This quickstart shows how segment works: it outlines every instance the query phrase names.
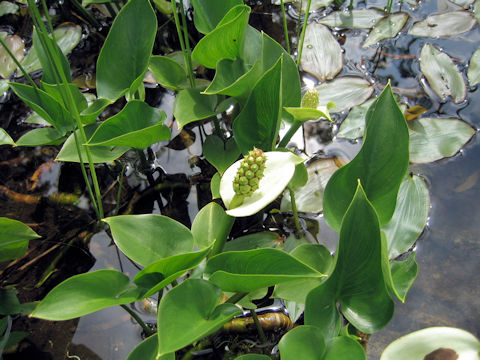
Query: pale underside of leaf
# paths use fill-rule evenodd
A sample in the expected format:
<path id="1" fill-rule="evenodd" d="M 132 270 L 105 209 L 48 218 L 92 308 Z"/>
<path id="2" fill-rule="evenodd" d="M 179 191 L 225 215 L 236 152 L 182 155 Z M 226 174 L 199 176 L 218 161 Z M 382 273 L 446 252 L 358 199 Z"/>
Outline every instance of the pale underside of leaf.
<path id="1" fill-rule="evenodd" d="M 473 54 L 470 60 L 469 65 L 468 72 L 467 74 L 470 85 L 470 86 L 474 86 L 480 82 L 480 48 L 479 47 Z"/>
<path id="2" fill-rule="evenodd" d="M 408 32 L 408 35 L 438 38 L 436 37 L 446 37 L 460 34 L 471 30 L 476 23 L 476 19 L 470 12 L 461 10 L 462 11 L 452 11 L 447 13 L 428 16 L 425 20 L 415 23 Z"/>
<path id="3" fill-rule="evenodd" d="M 380 20 L 371 31 L 369 35 L 365 41 L 362 47 L 367 47 L 373 45 L 377 43 L 381 40 L 387 38 L 391 38 L 395 37 L 404 26 L 409 16 L 407 13 L 399 12 L 390 15 L 387 17 Z"/>
<path id="4" fill-rule="evenodd" d="M 319 23 L 332 27 L 336 27 L 352 29 L 369 29 L 373 27 L 381 19 L 386 15 L 382 12 L 375 9 L 359 9 L 361 10 L 343 11 L 337 11 L 332 13 L 324 18 L 320 19 Z"/>

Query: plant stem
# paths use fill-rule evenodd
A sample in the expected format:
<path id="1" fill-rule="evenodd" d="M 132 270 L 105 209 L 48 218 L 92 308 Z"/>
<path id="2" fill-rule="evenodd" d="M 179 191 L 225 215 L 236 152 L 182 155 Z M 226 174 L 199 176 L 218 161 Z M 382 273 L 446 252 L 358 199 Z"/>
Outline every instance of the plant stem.
<path id="1" fill-rule="evenodd" d="M 296 229 L 298 233 L 298 237 L 302 235 L 302 230 L 299 219 L 298 212 L 296 205 L 295 197 L 294 192 L 289 186 L 288 188 L 291 200 L 291 202 L 294 218 Z"/>
<path id="2" fill-rule="evenodd" d="M 252 316 L 253 320 L 255 324 L 261 340 L 264 345 L 267 343 L 267 339 L 265 335 L 264 331 L 260 323 L 257 315 L 255 311 L 251 309 L 250 312 Z"/>
<path id="3" fill-rule="evenodd" d="M 71 0 L 72 3 L 82 15 L 83 16 L 94 26 L 97 28 L 101 28 L 101 24 L 84 8 L 77 0 Z"/>
<path id="4" fill-rule="evenodd" d="M 175 0 L 171 0 L 172 8 L 176 27 L 177 33 L 182 51 L 184 59 L 185 66 L 186 66 L 191 88 L 195 87 L 195 83 L 192 70 L 189 66 L 190 62 L 189 61 L 185 43 L 184 35 L 183 37 L 182 33 L 181 26 L 177 11 L 176 2 Z M 183 2 L 182 1 L 181 6 L 183 6 Z"/>
<path id="5" fill-rule="evenodd" d="M 118 184 L 119 186 L 116 199 L 116 204 L 114 212 L 114 216 L 117 216 L 119 211 L 121 199 L 122 189 L 124 172 L 125 170 L 125 164 L 122 164 L 122 169 L 119 177 Z"/>
<path id="6" fill-rule="evenodd" d="M 285 8 L 284 4 L 284 0 L 281 0 L 281 7 L 283 22 L 284 31 L 284 35 L 286 46 L 287 53 L 290 54 L 290 44 L 289 39 L 287 22 Z"/>
<path id="7" fill-rule="evenodd" d="M 126 311 L 127 311 L 142 328 L 144 332 L 146 337 L 153 335 L 153 332 L 148 326 L 139 316 L 136 312 L 131 309 L 126 305 L 119 305 Z"/>
<path id="8" fill-rule="evenodd" d="M 393 2 L 392 0 L 388 0 L 386 8 L 387 8 L 387 13 L 390 15 L 392 8 Z"/>
<path id="9" fill-rule="evenodd" d="M 6 44 L 2 38 L 0 36 L 0 43 L 17 66 L 23 74 L 25 77 L 34 88 L 38 89 L 38 87 L 36 84 L 19 62 L 11 51 Z"/>
<path id="10" fill-rule="evenodd" d="M 299 67 L 301 60 L 302 53 L 307 24 L 308 24 L 308 20 L 310 9 L 311 4 L 311 0 L 308 0 L 306 10 L 304 17 L 304 21 L 302 29 L 300 42 L 298 47 L 297 50 L 298 55 L 297 56 L 297 67 Z"/>
<path id="11" fill-rule="evenodd" d="M 191 57 L 191 52 L 189 40 L 189 36 L 186 18 L 184 9 L 183 0 L 180 0 L 180 11 L 182 19 L 182 23 L 185 45 L 187 53 L 187 61 L 186 65 L 190 83 L 191 87 L 195 87 L 195 82 Z"/>
<path id="12" fill-rule="evenodd" d="M 236 303 L 242 299 L 247 295 L 248 295 L 248 292 L 237 292 L 229 298 L 229 299 L 225 302 L 234 304 Z"/>
<path id="13" fill-rule="evenodd" d="M 280 148 L 286 147 L 288 143 L 300 127 L 301 126 L 303 122 L 295 120 L 287 132 L 283 137 L 279 143 L 277 147 Z"/>

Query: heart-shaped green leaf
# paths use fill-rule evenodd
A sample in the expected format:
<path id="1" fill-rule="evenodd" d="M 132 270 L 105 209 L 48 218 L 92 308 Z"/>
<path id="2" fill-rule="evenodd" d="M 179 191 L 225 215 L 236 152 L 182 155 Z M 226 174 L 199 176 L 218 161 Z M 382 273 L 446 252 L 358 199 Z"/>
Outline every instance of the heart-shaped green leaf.
<path id="1" fill-rule="evenodd" d="M 21 256 L 28 250 L 28 244 L 30 240 L 40 238 L 41 236 L 34 232 L 31 228 L 19 221 L 0 216 L 0 262 L 11 260 Z"/>
<path id="2" fill-rule="evenodd" d="M 143 266 L 146 266 L 161 259 L 171 256 L 192 251 L 194 242 L 192 234 L 189 229 L 180 223 L 168 217 L 159 215 L 149 214 L 143 215 L 125 215 L 110 217 L 102 220 L 109 224 L 115 242 L 121 251 L 132 260 Z"/>
<path id="3" fill-rule="evenodd" d="M 283 336 L 278 345 L 282 360 L 297 360 L 300 353 L 302 360 L 314 360 L 323 359 L 323 355 L 325 354 L 326 348 L 325 340 L 320 329 L 315 326 L 305 325 L 295 327 Z"/>
<path id="4" fill-rule="evenodd" d="M 126 360 L 175 360 L 175 354 L 173 353 L 167 354 L 157 358 L 158 348 L 158 336 L 155 334 L 146 339 L 136 346 L 128 356 Z"/>
<path id="5" fill-rule="evenodd" d="M 232 137 L 225 142 L 222 139 L 215 135 L 208 135 L 203 144 L 203 154 L 208 161 L 216 168 L 221 175 L 225 172 L 226 169 L 230 166 L 237 160 L 240 155 L 240 151 L 238 148 L 234 138 Z"/>
<path id="6" fill-rule="evenodd" d="M 250 196 L 246 197 L 241 205 L 232 209 L 227 210 L 227 215 L 238 217 L 249 216 L 255 214 L 276 199 L 283 191 L 290 181 L 294 174 L 296 165 L 304 161 L 302 159 L 290 152 L 267 152 L 265 154 L 267 159 L 265 165 L 264 175 L 259 184 L 259 188 Z M 220 187 L 220 193 L 223 201 L 228 209 L 235 195 L 233 188 L 233 182 L 238 169 L 241 163 L 240 159 L 226 170 L 221 180 Z"/>
<path id="7" fill-rule="evenodd" d="M 164 87 L 169 88 L 175 90 L 179 90 L 187 87 L 187 75 L 183 67 L 173 59 L 169 57 L 165 56 L 151 56 L 150 58 L 149 67 L 158 83 Z"/>
<path id="8" fill-rule="evenodd" d="M 156 16 L 148 0 L 131 0 L 122 8 L 116 17 L 98 57 L 97 63 L 96 84 L 98 97 L 115 100 L 140 79 L 141 80 L 147 70 L 152 51 L 157 28 Z"/>
<path id="9" fill-rule="evenodd" d="M 201 251 L 180 254 L 168 257 L 152 263 L 146 267 L 136 275 L 133 281 L 136 285 L 145 290 L 142 296 L 144 298 L 152 295 L 159 291 L 174 280 L 185 274 L 189 270 L 200 264 L 210 250 L 210 246 Z"/>
<path id="10" fill-rule="evenodd" d="M 161 299 L 158 310 L 158 357 L 175 351 L 218 330 L 222 325 L 237 315 L 243 312 L 234 305 L 226 303 L 217 306 L 221 297 L 221 291 L 214 285 L 208 281 L 197 279 L 188 279 L 172 289 Z"/>
<path id="11" fill-rule="evenodd" d="M 198 42 L 192 53 L 192 58 L 209 68 L 216 68 L 218 61 L 226 58 L 234 60 L 239 55 L 241 47 L 243 43 L 250 12 L 250 7 L 243 5 L 237 5 L 228 11 L 228 12 L 216 27 Z"/>
<path id="12" fill-rule="evenodd" d="M 5 144 L 11 145 L 15 145 L 15 143 L 13 140 L 6 131 L 2 128 L 0 128 L 0 145 L 7 145 Z"/>
<path id="13" fill-rule="evenodd" d="M 339 231 L 342 219 L 352 200 L 359 178 L 368 197 L 378 214 L 381 227 L 389 222 L 394 212 L 399 187 L 405 175 L 409 161 L 408 143 L 409 139 L 407 125 L 403 115 L 398 106 L 391 90 L 391 86 L 387 85 L 375 102 L 369 109 L 366 122 L 367 126 L 366 133 L 361 150 L 352 161 L 335 172 L 327 184 L 324 194 L 324 209 L 326 222 L 335 230 Z"/>
<path id="14" fill-rule="evenodd" d="M 112 104 L 112 101 L 107 99 L 101 98 L 97 99 L 81 112 L 80 115 L 83 124 L 89 124 L 94 123 L 96 119 L 108 105 Z"/>
<path id="15" fill-rule="evenodd" d="M 139 149 L 143 149 L 157 142 L 170 139 L 171 133 L 169 128 L 162 123 L 166 117 L 165 111 L 151 107 L 144 102 L 139 100 L 132 100 L 117 114 L 100 124 L 100 125 L 86 145 L 93 146 L 108 146 L 131 147 Z"/>
<path id="16" fill-rule="evenodd" d="M 376 332 L 388 323 L 393 315 L 394 304 L 388 293 L 382 269 L 386 260 L 382 255 L 386 250 L 382 246 L 378 217 L 375 209 L 369 201 L 359 181 L 352 201 L 343 218 L 338 246 L 335 256 L 336 261 L 334 270 L 326 282 L 311 291 L 307 296 L 305 314 L 305 323 L 320 327 L 326 339 L 336 336 L 339 329 L 339 316 L 336 304 L 338 300 L 343 314 L 353 326 L 362 331 L 368 333 Z"/>
<path id="17" fill-rule="evenodd" d="M 222 290 L 232 292 L 249 292 L 257 289 L 275 285 L 282 282 L 298 279 L 312 279 L 325 277 L 325 275 L 308 266 L 282 250 L 266 248 L 244 251 L 224 252 L 209 259 L 204 273 L 210 274 L 210 280 L 221 288 Z"/>
<path id="18" fill-rule="evenodd" d="M 50 320 L 66 320 L 75 318 L 112 306 L 130 303 L 138 300 L 140 292 L 138 288 L 132 286 L 127 276 L 117 271 L 111 270 L 99 270 L 93 272 L 77 275 L 69 278 L 58 285 L 48 293 L 46 297 L 40 302 L 31 315 L 33 317 Z"/>
<path id="19" fill-rule="evenodd" d="M 268 232 L 264 231 L 266 232 L 261 232 L 247 235 L 236 238 L 233 240 L 229 241 L 225 244 L 224 251 L 239 251 L 270 247 L 275 248 L 283 248 L 283 238 L 277 234 L 273 232 Z"/>
<path id="20" fill-rule="evenodd" d="M 366 360 L 366 356 L 365 351 L 361 345 L 356 341 L 350 337 L 346 336 L 340 336 L 331 339 L 327 344 L 327 349 L 323 360 Z"/>
<path id="21" fill-rule="evenodd" d="M 195 245 L 200 249 L 207 248 L 216 242 L 224 244 L 228 236 L 233 225 L 234 219 L 226 214 L 225 210 L 221 206 L 214 202 L 211 202 L 203 207 L 196 216 L 193 222 L 191 230 L 195 241 Z"/>
<path id="22" fill-rule="evenodd" d="M 194 20 L 195 26 L 199 32 L 206 34 L 213 30 L 218 24 L 230 9 L 237 5 L 243 5 L 243 0 L 192 0 L 191 2 L 194 8 Z"/>
<path id="23" fill-rule="evenodd" d="M 51 127 L 44 128 L 40 128 L 34 129 L 22 135 L 17 141 L 17 146 L 31 146 L 54 145 L 60 145 L 66 140 L 66 136 L 62 136 L 55 128 Z"/>
<path id="24" fill-rule="evenodd" d="M 246 154 L 250 150 L 255 147 L 267 151 L 272 151 L 277 140 L 281 118 L 282 108 L 282 69 L 283 57 L 281 57 L 272 68 L 266 72 L 256 84 L 250 95 L 244 108 L 234 121 L 233 126 L 233 132 L 235 140 L 242 153 Z"/>
<path id="25" fill-rule="evenodd" d="M 417 276 L 418 272 L 418 265 L 416 261 L 416 254 L 414 251 L 406 260 L 400 261 L 394 261 L 391 265 L 391 269 L 392 283 L 395 290 L 395 295 L 404 303 L 407 294 L 414 282 Z"/>

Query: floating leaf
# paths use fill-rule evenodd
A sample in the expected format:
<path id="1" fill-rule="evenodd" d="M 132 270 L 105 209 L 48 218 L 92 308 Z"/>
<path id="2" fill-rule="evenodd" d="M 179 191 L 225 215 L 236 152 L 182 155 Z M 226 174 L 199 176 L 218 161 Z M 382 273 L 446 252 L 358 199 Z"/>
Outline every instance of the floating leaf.
<path id="1" fill-rule="evenodd" d="M 342 138 L 351 139 L 355 139 L 363 137 L 364 133 L 365 125 L 365 120 L 368 110 L 375 100 L 376 99 L 371 99 L 358 106 L 353 107 L 346 118 L 342 122 L 336 135 L 337 137 Z"/>
<path id="2" fill-rule="evenodd" d="M 479 340 L 473 334 L 461 329 L 446 327 L 430 327 L 406 335 L 391 343 L 382 353 L 380 360 L 424 359 L 430 354 L 436 350 L 442 349 L 450 349 L 454 351 L 457 357 L 450 353 L 450 358 L 467 359 L 475 360 L 478 359 Z M 435 356 L 429 356 L 432 358 L 441 358 L 441 352 Z"/>
<path id="3" fill-rule="evenodd" d="M 448 1 L 461 7 L 465 9 L 468 9 L 474 2 L 474 0 L 448 0 Z"/>
<path id="4" fill-rule="evenodd" d="M 203 153 L 206 159 L 217 169 L 220 174 L 223 174 L 227 168 L 233 164 L 239 157 L 241 153 L 240 152 L 234 138 L 232 137 L 225 142 L 222 139 L 215 135 L 208 135 L 203 144 Z"/>
<path id="5" fill-rule="evenodd" d="M 310 9 L 310 13 L 315 11 L 316 10 L 327 7 L 334 1 L 332 0 L 312 0 L 311 2 Z M 296 0 L 284 0 L 284 3 L 293 3 L 294 6 L 304 12 L 306 11 L 307 3 L 306 1 Z M 280 5 L 282 1 L 278 0 L 272 0 L 272 4 L 276 5 Z"/>
<path id="6" fill-rule="evenodd" d="M 322 333 L 326 339 L 336 336 L 340 327 L 339 316 L 336 303 L 339 302 L 342 313 L 349 322 L 362 332 L 371 333 L 378 331 L 390 321 L 393 315 L 394 304 L 387 291 L 382 270 L 384 259 L 382 255 L 382 244 L 377 213 L 367 197 L 359 181 L 358 185 L 350 205 L 346 212 L 342 222 L 338 247 L 335 256 L 335 268 L 327 280 L 308 294 L 306 302 L 305 317 L 305 324 L 318 326 L 322 329 Z"/>
<path id="7" fill-rule="evenodd" d="M 206 34 L 213 30 L 218 24 L 230 9 L 237 5 L 243 5 L 243 0 L 192 0 L 192 4 L 194 8 L 194 20 L 195 26 L 199 32 Z"/>
<path id="8" fill-rule="evenodd" d="M 11 14 L 15 14 L 19 9 L 19 6 L 13 3 L 6 1 L 1 1 L 0 4 L 0 16 Z"/>
<path id="9" fill-rule="evenodd" d="M 243 5 L 238 5 L 229 10 L 229 11 L 220 22 L 215 29 L 210 32 L 198 42 L 192 53 L 192 58 L 209 68 L 216 68 L 218 61 L 226 58 L 234 60 L 239 55 L 240 49 L 243 43 L 250 12 L 250 7 Z"/>
<path id="10" fill-rule="evenodd" d="M 96 146 L 90 148 L 92 162 L 97 163 L 109 162 L 115 160 L 124 154 L 130 148 L 126 147 Z M 56 159 L 57 161 L 76 162 L 80 162 L 79 157 L 75 143 L 75 138 L 72 133 L 65 142 Z M 91 137 L 99 125 L 96 123 L 84 127 L 87 138 Z M 81 145 L 81 153 L 83 162 L 88 162 L 86 153 L 84 147 Z M 77 128 L 77 136 L 80 140 L 79 130 Z"/>
<path id="11" fill-rule="evenodd" d="M 474 86 L 480 82 L 480 48 L 473 53 L 473 54 L 470 60 L 467 74 L 470 85 L 470 86 Z"/>
<path id="12" fill-rule="evenodd" d="M 86 315 L 105 308 L 116 305 L 127 304 L 138 300 L 139 293 L 139 289 L 131 285 L 128 277 L 120 272 L 112 270 L 99 270 L 93 272 L 77 275 L 69 278 L 58 285 L 45 296 L 32 313 L 31 316 L 42 319 L 59 321 L 71 319 Z"/>
<path id="13" fill-rule="evenodd" d="M 248 292 L 262 288 L 275 285 L 282 282 L 300 279 L 314 279 L 326 276 L 282 250 L 267 248 L 262 249 L 258 249 L 243 251 L 224 252 L 209 259 L 205 271 L 209 276 L 210 281 L 220 287 L 223 291 L 234 292 Z"/>
<path id="14" fill-rule="evenodd" d="M 17 146 L 31 146 L 54 145 L 61 145 L 65 141 L 66 137 L 61 135 L 55 128 L 49 127 L 41 128 L 34 129 L 22 135 L 17 141 Z"/>
<path id="15" fill-rule="evenodd" d="M 415 262 L 416 254 L 414 251 L 406 260 L 400 261 L 394 261 L 391 265 L 391 273 L 393 285 L 395 288 L 395 295 L 404 303 L 407 294 L 414 282 L 417 276 L 418 272 L 418 265 L 416 261 Z"/>
<path id="16" fill-rule="evenodd" d="M 395 37 L 404 26 L 410 16 L 406 13 L 402 12 L 398 12 L 389 15 L 389 16 L 380 20 L 374 27 L 365 41 L 362 47 L 366 47 L 377 44 L 381 40 L 387 38 L 391 38 Z"/>
<path id="17" fill-rule="evenodd" d="M 440 98 L 443 102 L 448 96 L 452 96 L 454 102 L 459 103 L 464 101 L 466 97 L 466 85 L 463 77 L 459 70 L 448 55 L 438 50 L 432 44 L 425 44 L 421 51 L 420 64 L 420 68 L 423 74 L 427 79 L 430 86 Z"/>
<path id="18" fill-rule="evenodd" d="M 0 47 L 0 77 L 7 78 L 17 67 L 14 61 L 7 52 L 1 44 Z M 14 55 L 17 60 L 19 61 L 23 60 L 24 46 L 23 40 L 19 36 L 15 35 L 8 35 L 3 39 L 9 49 Z M 1 2 L 0 7 L 1 5 L 6 2 Z"/>
<path id="19" fill-rule="evenodd" d="M 401 254 L 407 251 L 415 242 L 423 230 L 427 222 L 430 203 L 428 188 L 424 180 L 417 176 L 408 174 L 401 184 L 399 189 L 395 211 L 391 220 L 382 230 L 385 234 L 387 239 L 389 252 L 389 259 L 394 259 Z"/>
<path id="20" fill-rule="evenodd" d="M 172 289 L 161 299 L 158 310 L 158 356 L 164 355 L 173 352 L 186 346 L 199 339 L 203 338 L 219 329 L 222 325 L 237 315 L 241 315 L 242 311 L 234 305 L 227 303 L 218 305 L 221 297 L 221 291 L 212 283 L 204 280 L 196 279 L 188 279 Z"/>
<path id="21" fill-rule="evenodd" d="M 194 242 L 193 236 L 189 229 L 180 223 L 168 217 L 159 215 L 149 214 L 143 215 L 125 215 L 110 217 L 102 220 L 109 224 L 114 240 L 117 245 L 122 252 L 131 259 L 144 267 L 156 261 L 170 256 L 192 251 Z"/>
<path id="22" fill-rule="evenodd" d="M 408 34 L 415 36 L 431 37 L 435 38 L 452 36 L 460 34 L 471 30 L 476 23 L 476 19 L 470 12 L 461 10 L 459 11 L 453 11 L 441 14 L 428 16 L 425 20 L 416 23 L 409 29 Z"/>
<path id="23" fill-rule="evenodd" d="M 22 256 L 27 251 L 29 242 L 30 240 L 40 238 L 40 236 L 29 227 L 22 222 L 4 217 L 0 217 L 0 262 L 11 260 Z"/>
<path id="24" fill-rule="evenodd" d="M 150 56 L 149 67 L 158 83 L 164 87 L 169 88 L 175 90 L 179 90 L 187 87 L 187 75 L 183 67 L 173 59 L 169 57 L 165 56 Z"/>
<path id="25" fill-rule="evenodd" d="M 459 119 L 453 118 L 420 118 L 413 121 L 409 122 L 410 142 L 410 162 L 415 163 L 426 163 L 435 161 L 445 157 L 449 157 L 455 155 L 470 139 L 477 132 L 470 125 Z"/>
<path id="26" fill-rule="evenodd" d="M 324 194 L 324 208 L 325 220 L 334 230 L 339 231 L 342 219 L 353 197 L 358 179 L 361 181 L 369 200 L 375 208 L 378 214 L 381 227 L 389 222 L 394 212 L 398 189 L 405 175 L 408 165 L 409 156 L 408 149 L 408 130 L 406 122 L 402 113 L 398 106 L 391 90 L 391 86 L 387 85 L 380 95 L 369 109 L 366 122 L 367 126 L 363 144 L 361 150 L 352 161 L 335 172 L 326 186 Z"/>
<path id="27" fill-rule="evenodd" d="M 309 325 L 302 325 L 294 328 L 282 337 L 278 345 L 282 360 L 295 360 L 299 358 L 300 353 L 302 360 L 314 360 L 323 359 L 323 355 L 325 354 L 326 348 L 325 340 L 321 331 L 318 327 Z"/>
<path id="28" fill-rule="evenodd" d="M 340 46 L 327 27 L 321 24 L 313 22 L 308 25 L 306 30 L 304 44 L 301 61 L 301 65 L 303 70 L 315 76 L 319 81 L 324 82 L 332 79 L 342 70 L 343 64 L 343 54 Z"/>
<path id="29" fill-rule="evenodd" d="M 148 67 L 157 29 L 157 19 L 149 1 L 145 0 L 131 0 L 122 8 L 116 17 L 98 57 L 97 64 L 96 80 L 98 97 L 115 100 L 129 89 L 133 90 L 140 84 Z"/>
<path id="30" fill-rule="evenodd" d="M 61 50 L 63 54 L 67 55 L 77 46 L 81 39 L 82 33 L 81 26 L 70 23 L 61 25 L 54 30 L 54 34 L 57 44 Z M 28 73 L 41 69 L 41 64 L 36 51 L 35 52 L 35 48 L 32 47 L 21 63 L 21 64 Z"/>
<path id="31" fill-rule="evenodd" d="M 150 106 L 144 102 L 139 100 L 132 100 L 117 114 L 108 119 L 102 123 L 100 125 L 87 143 L 90 146 L 108 146 L 131 147 L 139 149 L 143 149 L 157 142 L 169 139 L 171 134 L 169 128 L 163 124 L 166 115 L 164 111 Z"/>
<path id="32" fill-rule="evenodd" d="M 211 202 L 203 207 L 196 216 L 192 225 L 192 231 L 194 238 L 195 244 L 200 250 L 210 246 L 217 241 L 224 242 L 229 234 L 234 221 L 234 219 L 226 214 L 224 209 L 219 205 L 214 202 Z"/>
<path id="33" fill-rule="evenodd" d="M 294 193 L 297 210 L 302 212 L 317 213 L 321 212 L 323 209 L 323 193 L 329 179 L 338 168 L 334 159 L 319 159 L 308 165 L 307 169 L 308 173 L 308 180 L 305 186 L 299 188 L 294 190 Z M 291 202 L 289 193 L 287 191 L 282 199 L 281 206 L 281 211 L 291 211 Z"/>
<path id="34" fill-rule="evenodd" d="M 330 113 L 342 112 L 362 103 L 369 99 L 373 92 L 373 86 L 366 80 L 360 77 L 350 76 L 337 78 L 330 82 L 321 84 L 315 88 L 319 92 L 320 104 L 321 106 L 325 106 L 330 102 L 334 103 L 337 107 L 330 109 Z"/>
<path id="35" fill-rule="evenodd" d="M 4 145 L 6 144 L 11 145 L 15 145 L 15 143 L 13 140 L 6 131 L 2 128 L 0 128 L 0 145 Z"/>
<path id="36" fill-rule="evenodd" d="M 294 174 L 296 164 L 301 163 L 302 159 L 290 152 L 265 152 L 267 159 L 265 164 L 264 177 L 260 180 L 259 187 L 251 196 L 246 197 L 241 205 L 232 209 L 227 210 L 228 215 L 237 217 L 248 216 L 255 214 L 277 198 L 283 191 Z M 242 160 L 239 160 L 226 170 L 221 180 L 220 187 L 220 193 L 223 201 L 228 208 L 235 194 L 233 187 L 233 181 Z"/>
<path id="37" fill-rule="evenodd" d="M 329 26 L 333 28 L 336 27 L 351 29 L 369 29 L 375 26 L 377 22 L 386 15 L 381 11 L 373 9 L 359 9 L 361 10 L 342 11 L 338 11 L 334 12 L 323 18 L 317 21 L 321 24 Z"/>

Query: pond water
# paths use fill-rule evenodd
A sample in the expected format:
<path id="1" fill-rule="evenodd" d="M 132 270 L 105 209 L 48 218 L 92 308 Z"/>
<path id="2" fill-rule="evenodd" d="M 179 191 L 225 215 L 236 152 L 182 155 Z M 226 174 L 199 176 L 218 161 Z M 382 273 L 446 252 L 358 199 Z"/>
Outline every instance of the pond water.
<path id="1" fill-rule="evenodd" d="M 427 164 L 410 166 L 410 170 L 428 181 L 431 201 L 430 220 L 416 247 L 419 274 L 403 305 L 397 302 L 394 318 L 384 329 L 370 338 L 368 349 L 368 360 L 378 360 L 385 346 L 400 336 L 430 326 L 450 326 L 462 328 L 480 337 L 480 284 L 478 280 L 480 249 L 480 165 L 480 141 L 477 135 L 454 157 Z M 374 80 L 378 91 L 390 78 L 393 86 L 402 97 L 402 101 L 427 108 L 427 116 L 458 117 L 478 129 L 480 124 L 480 89 L 469 88 L 466 101 L 456 105 L 450 100 L 443 102 L 423 91 L 418 58 L 425 42 L 433 43 L 454 58 L 464 68 L 473 53 L 480 45 L 480 30 L 478 24 L 472 31 L 447 39 L 418 38 L 403 33 L 395 39 L 383 41 L 381 48 L 371 47 L 363 50 L 360 46 L 368 33 L 363 30 L 341 31 L 335 35 L 344 38 L 344 68 L 338 76 L 359 75 Z M 141 330 L 121 308 L 114 307 L 80 318 L 69 348 L 69 355 L 86 359 L 123 360 L 141 340 Z M 153 164 L 168 175 L 184 174 L 174 181 L 188 189 L 176 203 L 183 212 L 181 217 L 186 224 L 193 219 L 198 211 L 202 190 L 197 190 L 199 169 L 188 164 L 188 160 L 201 156 L 201 133 L 195 127 L 196 140 L 184 150 L 173 150 L 161 144 L 152 146 Z M 138 270 L 123 255 L 119 255 L 104 232 L 99 232 L 90 241 L 90 251 L 96 260 L 90 271 L 101 269 L 120 269 L 132 278 Z M 316 138 L 306 138 L 306 151 L 310 156 L 320 151 L 337 154 L 352 158 L 359 148 L 359 143 L 351 143 L 344 140 L 320 141 Z M 426 15 L 444 8 L 444 2 L 426 1 L 415 10 L 403 9 L 410 12 L 413 21 L 424 19 Z M 316 238 L 333 250 L 336 243 L 336 234 L 327 228 L 321 216 L 315 218 L 321 226 Z M 172 122 L 173 93 L 161 92 L 153 102 L 168 113 L 167 123 Z M 145 178 L 135 174 L 136 165 L 134 161 L 127 166 L 128 181 L 131 188 L 148 186 Z M 141 310 L 142 317 L 148 322 L 155 322 L 155 317 Z M 159 213 L 158 204 L 153 204 L 153 213 Z M 346 114 L 339 114 L 335 120 L 341 121 Z M 259 10 L 257 15 L 266 16 L 270 15 Z M 167 203 L 173 199 L 162 198 Z"/>

